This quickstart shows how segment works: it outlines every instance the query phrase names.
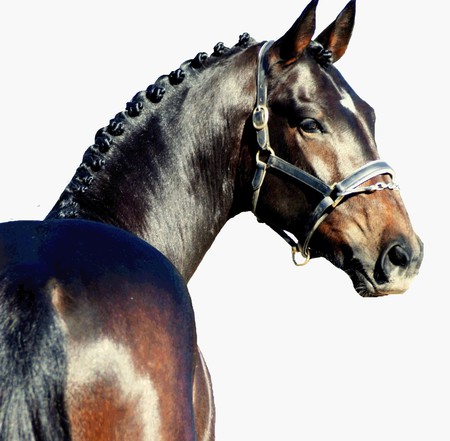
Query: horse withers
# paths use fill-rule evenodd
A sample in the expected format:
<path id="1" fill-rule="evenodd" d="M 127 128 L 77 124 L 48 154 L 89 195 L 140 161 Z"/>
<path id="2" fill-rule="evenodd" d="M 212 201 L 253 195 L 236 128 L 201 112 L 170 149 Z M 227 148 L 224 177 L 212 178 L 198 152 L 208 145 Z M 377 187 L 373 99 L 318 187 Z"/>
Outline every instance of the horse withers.
<path id="1" fill-rule="evenodd" d="M 378 156 L 374 136 L 374 111 L 351 89 L 334 65 L 345 52 L 354 26 L 355 4 L 352 0 L 329 27 L 314 39 L 316 0 L 312 1 L 287 33 L 274 42 L 256 42 L 244 33 L 232 49 L 218 43 L 210 56 L 202 52 L 136 95 L 105 127 L 99 130 L 72 179 L 44 222 L 11 222 L 0 225 L 0 439 L 149 440 L 214 440 L 214 405 L 210 377 L 196 342 L 195 321 L 186 284 L 226 221 L 243 211 L 253 211 L 259 220 L 268 224 L 289 243 L 295 261 L 323 256 L 350 275 L 357 291 L 365 297 L 404 292 L 418 271 L 423 254 L 422 245 L 413 230 L 394 179 L 394 170 Z"/>

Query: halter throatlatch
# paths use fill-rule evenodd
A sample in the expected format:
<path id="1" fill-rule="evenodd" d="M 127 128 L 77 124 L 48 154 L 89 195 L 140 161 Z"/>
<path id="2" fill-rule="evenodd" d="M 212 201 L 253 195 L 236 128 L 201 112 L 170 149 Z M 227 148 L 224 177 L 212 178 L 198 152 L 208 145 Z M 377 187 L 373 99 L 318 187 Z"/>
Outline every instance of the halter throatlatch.
<path id="1" fill-rule="evenodd" d="M 252 182 L 253 193 L 252 202 L 252 210 L 255 215 L 260 192 L 267 170 L 272 168 L 297 181 L 317 192 L 322 198 L 305 223 L 303 245 L 295 240 L 284 230 L 275 226 L 267 224 L 273 229 L 284 239 L 288 242 L 292 249 L 292 257 L 295 264 L 299 266 L 305 265 L 310 259 L 310 252 L 309 243 L 315 231 L 324 220 L 346 197 L 361 193 L 369 193 L 382 190 L 397 190 L 398 186 L 394 182 L 394 171 L 386 162 L 379 160 L 371 161 L 355 171 L 342 181 L 329 185 L 320 179 L 306 172 L 277 156 L 270 145 L 268 124 L 269 116 L 267 97 L 267 78 L 268 64 L 266 53 L 274 41 L 270 41 L 263 44 L 259 52 L 257 72 L 257 96 L 252 118 L 257 137 L 259 149 L 256 155 L 256 170 Z M 380 182 L 366 186 L 361 185 L 379 175 L 389 175 L 391 179 L 390 183 Z M 297 252 L 302 254 L 304 261 L 299 263 L 296 259 Z M 260 152 L 264 152 L 265 162 L 260 157 Z"/>

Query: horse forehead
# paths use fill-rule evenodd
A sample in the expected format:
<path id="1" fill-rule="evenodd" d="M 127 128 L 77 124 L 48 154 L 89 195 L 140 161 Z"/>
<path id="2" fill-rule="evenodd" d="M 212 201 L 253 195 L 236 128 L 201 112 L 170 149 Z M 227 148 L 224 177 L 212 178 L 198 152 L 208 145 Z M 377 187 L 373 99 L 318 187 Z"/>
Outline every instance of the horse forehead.
<path id="1" fill-rule="evenodd" d="M 321 103 L 329 110 L 331 105 L 337 105 L 336 111 L 344 109 L 354 114 L 358 114 L 358 110 L 355 93 L 346 82 L 339 72 L 332 66 L 325 68 L 321 68 L 316 62 L 306 62 L 300 64 L 295 76 L 291 77 L 291 81 L 296 83 L 299 88 L 300 99 L 311 102 L 316 102 Z"/>
<path id="2" fill-rule="evenodd" d="M 328 125 L 345 128 L 345 130 L 335 130 L 331 127 L 331 133 L 338 133 L 333 138 L 334 151 L 340 153 L 331 161 L 329 154 L 321 154 L 316 151 L 313 155 L 308 155 L 311 165 L 318 175 L 326 182 L 331 183 L 341 179 L 360 165 L 361 158 L 365 157 L 365 151 L 373 151 L 373 135 L 367 113 L 368 106 L 354 91 L 334 66 L 321 67 L 311 59 L 298 64 L 298 68 L 292 72 L 288 81 L 301 104 L 305 104 L 307 109 L 312 109 L 311 117 L 323 118 L 328 121 Z"/>
<path id="3" fill-rule="evenodd" d="M 343 90 L 341 92 L 340 104 L 345 108 L 351 112 L 351 113 L 356 114 L 357 112 L 356 106 L 353 98 L 347 91 Z"/>
<path id="4" fill-rule="evenodd" d="M 334 66 L 330 66 L 325 69 L 310 66 L 306 71 L 310 77 L 306 82 L 306 86 L 309 90 L 308 94 L 311 101 L 315 101 L 322 110 L 324 114 L 328 114 L 333 120 L 342 119 L 346 121 L 351 128 L 350 134 L 356 130 L 369 145 L 373 144 L 373 139 L 372 120 L 374 112 L 371 106 L 358 96 L 340 73 Z"/>

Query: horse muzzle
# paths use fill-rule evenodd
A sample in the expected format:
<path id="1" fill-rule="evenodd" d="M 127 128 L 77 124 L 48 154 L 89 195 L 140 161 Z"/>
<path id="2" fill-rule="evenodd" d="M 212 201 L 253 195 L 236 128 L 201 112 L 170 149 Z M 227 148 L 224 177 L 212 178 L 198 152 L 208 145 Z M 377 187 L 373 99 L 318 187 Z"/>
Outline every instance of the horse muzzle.
<path id="1" fill-rule="evenodd" d="M 393 241 L 384 247 L 375 263 L 373 270 L 369 269 L 374 266 L 366 264 L 362 258 L 357 259 L 358 263 L 355 264 L 355 259 L 348 267 L 343 268 L 350 277 L 354 285 L 356 291 L 363 297 L 371 297 L 382 296 L 392 294 L 402 294 L 409 288 L 412 281 L 418 274 L 423 259 L 424 249 L 423 243 L 416 234 L 409 242 L 403 239 Z"/>

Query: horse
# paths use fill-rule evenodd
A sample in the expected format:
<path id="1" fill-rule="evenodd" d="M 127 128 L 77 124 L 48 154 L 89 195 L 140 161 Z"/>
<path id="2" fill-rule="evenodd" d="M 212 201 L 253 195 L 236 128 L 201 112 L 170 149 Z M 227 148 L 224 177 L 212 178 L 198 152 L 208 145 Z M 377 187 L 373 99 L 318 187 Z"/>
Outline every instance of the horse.
<path id="1" fill-rule="evenodd" d="M 197 344 L 194 313 L 186 284 L 227 220 L 243 212 L 252 211 L 259 221 L 266 223 L 288 243 L 294 263 L 301 266 L 313 258 L 324 257 L 349 275 L 357 292 L 364 297 L 405 292 L 420 269 L 424 246 L 414 231 L 401 198 L 393 169 L 379 158 L 374 136 L 375 112 L 349 85 L 334 65 L 346 52 L 355 21 L 355 0 L 350 1 L 333 22 L 314 39 L 317 0 L 312 0 L 287 32 L 277 40 L 258 42 L 245 33 L 231 49 L 218 42 L 210 55 L 201 52 L 135 95 L 107 126 L 99 130 L 66 188 L 44 221 L 17 221 L 0 224 L 0 438 L 7 440 L 214 440 L 215 409 L 210 374 Z"/>

